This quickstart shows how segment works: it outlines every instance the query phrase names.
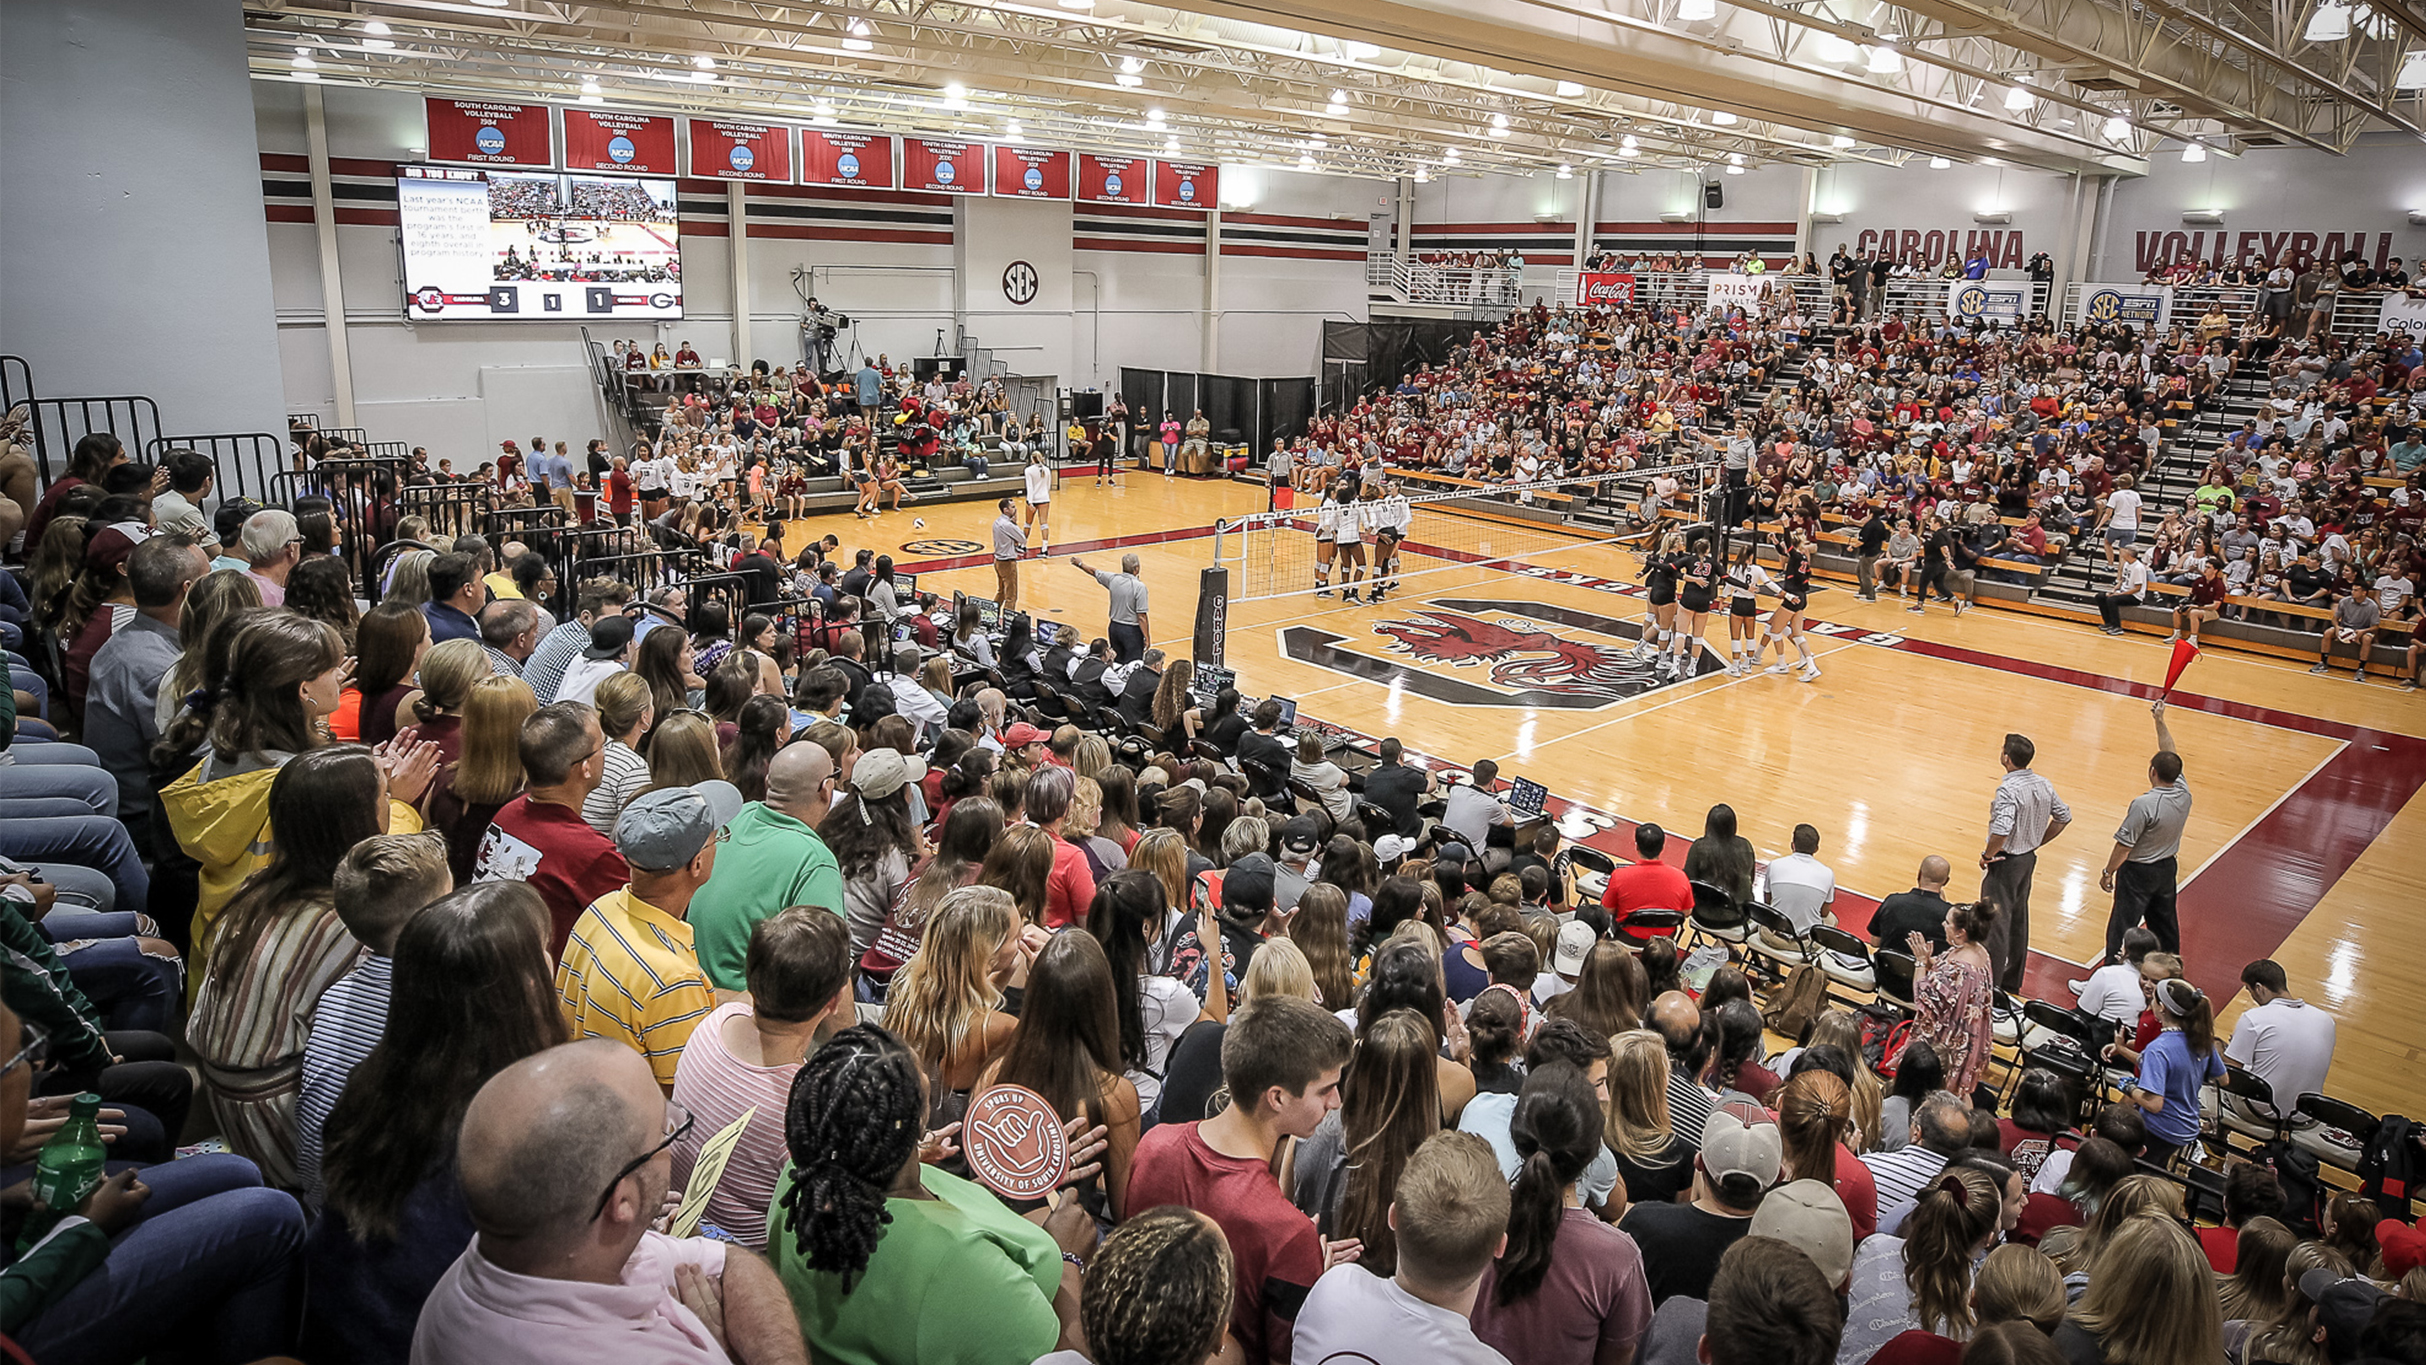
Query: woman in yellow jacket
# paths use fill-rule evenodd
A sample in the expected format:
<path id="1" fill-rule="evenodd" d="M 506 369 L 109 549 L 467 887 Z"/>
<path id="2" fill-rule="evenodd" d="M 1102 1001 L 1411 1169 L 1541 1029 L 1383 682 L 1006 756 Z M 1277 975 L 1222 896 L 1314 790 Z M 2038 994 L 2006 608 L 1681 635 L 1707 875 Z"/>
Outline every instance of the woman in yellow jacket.
<path id="1" fill-rule="evenodd" d="M 278 769 L 296 754 L 330 743 L 323 721 L 337 706 L 347 667 L 342 638 L 333 627 L 281 609 L 245 613 L 229 622 L 225 672 L 179 719 L 208 726 L 202 760 L 162 791 L 162 804 L 180 846 L 201 864 L 187 976 L 189 1001 L 206 974 L 212 929 L 239 886 L 268 861 L 273 844 L 269 813 L 269 789 Z M 420 741 L 408 731 L 377 751 L 389 776 L 390 832 L 410 833 L 423 827 L 415 806 L 435 771 L 437 746 Z"/>

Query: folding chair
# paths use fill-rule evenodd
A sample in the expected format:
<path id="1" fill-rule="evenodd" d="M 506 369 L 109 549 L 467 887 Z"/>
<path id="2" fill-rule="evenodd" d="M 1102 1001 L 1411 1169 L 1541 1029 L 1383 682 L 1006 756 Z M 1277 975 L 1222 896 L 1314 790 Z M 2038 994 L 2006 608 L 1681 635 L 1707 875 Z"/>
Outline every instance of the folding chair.
<path id="1" fill-rule="evenodd" d="M 1917 963 L 1908 953 L 1882 948 L 1874 952 L 1872 960 L 1876 999 L 1906 1015 L 1917 1013 L 1917 1007 L 1913 997 Z"/>
<path id="2" fill-rule="evenodd" d="M 1850 991 L 1874 996 L 1878 989 L 1878 978 L 1874 960 L 1868 944 L 1857 936 L 1841 928 L 1825 924 L 1816 924 L 1805 934 L 1812 955 L 1829 981 Z"/>
<path id="3" fill-rule="evenodd" d="M 1736 903 L 1731 892 L 1712 883 L 1692 881 L 1693 904 L 1688 923 L 1695 936 L 1711 938 L 1732 948 L 1746 946 L 1750 933 L 1745 908 Z"/>
<path id="4" fill-rule="evenodd" d="M 1755 903 L 1745 907 L 1745 914 L 1752 931 L 1743 941 L 1743 945 L 1752 956 L 1780 977 L 1811 961 L 1814 956 L 1810 943 L 1782 913 L 1769 906 Z"/>
<path id="5" fill-rule="evenodd" d="M 2381 1118 L 2350 1103 L 2314 1093 L 2301 1094 L 2294 1112 L 2313 1120 L 2312 1124 L 2293 1127 L 2290 1137 L 2293 1145 L 2315 1156 L 2319 1161 L 2356 1174 L 2363 1151 L 2381 1125 Z"/>
<path id="6" fill-rule="evenodd" d="M 2202 1088 L 2202 1108 L 2209 1123 L 2211 1144 L 2228 1157 L 2232 1151 L 2230 1140 L 2235 1134 L 2250 1140 L 2253 1147 L 2287 1137 L 2291 1124 L 2275 1106 L 2271 1084 L 2227 1060 L 2225 1079 Z"/>

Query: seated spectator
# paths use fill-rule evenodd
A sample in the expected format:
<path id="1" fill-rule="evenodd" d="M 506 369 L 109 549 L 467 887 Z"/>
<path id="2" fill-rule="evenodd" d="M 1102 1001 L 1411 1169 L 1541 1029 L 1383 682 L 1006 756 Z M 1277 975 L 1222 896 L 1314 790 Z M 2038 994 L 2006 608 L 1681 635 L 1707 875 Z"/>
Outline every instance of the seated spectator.
<path id="1" fill-rule="evenodd" d="M 1832 1362 L 1855 1254 L 1855 1240 L 1848 1216 L 1828 1188 L 1817 1181 L 1797 1180 L 1771 1190 L 1753 1216 L 1748 1234 L 1720 1258 L 1721 1274 L 1711 1285 L 1711 1301 L 1682 1295 L 1671 1296 L 1655 1313 L 1641 1350 L 1641 1365 L 1697 1365 L 1711 1327 L 1713 1307 L 1729 1293 L 1727 1272 L 1730 1260 L 1747 1247 L 1778 1244 L 1794 1252 L 1819 1275 L 1814 1283 L 1828 1287 L 1836 1311 L 1815 1324 L 1826 1329 L 1824 1361 Z M 1817 1335 L 1778 1343 L 1799 1353 L 1819 1348 L 1823 1343 Z M 1780 1269 L 1792 1263 L 1780 1260 Z"/>
<path id="2" fill-rule="evenodd" d="M 1296 1316 L 1291 1358 L 1312 1362 L 1358 1358 L 1455 1362 L 1459 1365 L 1486 1365 L 1506 1358 L 1480 1337 L 1471 1319 L 1479 1314 L 1495 1256 L 1508 1240 L 1511 1198 L 1486 1145 L 1468 1134 L 1438 1133 L 1415 1150 L 1393 1187 L 1387 1222 L 1398 1230 L 1399 1252 L 1389 1277 L 1363 1264 L 1338 1264 L 1324 1271 Z"/>
<path id="3" fill-rule="evenodd" d="M 1778 1130 L 1770 1123 L 1746 1124 L 1732 1112 L 1721 1110 L 1710 1117 L 1696 1158 L 1691 1202 L 1633 1204 L 1618 1226 L 1641 1246 L 1654 1305 L 1675 1294 L 1706 1299 L 1720 1260 L 1728 1245 L 1747 1234 L 1749 1223 L 1768 1189 L 1777 1181 L 1783 1158 Z"/>
<path id="4" fill-rule="evenodd" d="M 928 920 L 919 949 L 895 976 L 887 993 L 885 1019 L 936 1083 L 930 1086 L 930 1128 L 939 1128 L 959 1118 L 969 1091 L 992 1059 L 1007 1045 L 1018 1021 L 1004 1010 L 1007 989 L 1024 985 L 1027 964 L 1036 950 L 1019 921 L 1010 893 L 991 886 L 966 886 L 945 894 Z"/>
<path id="5" fill-rule="evenodd" d="M 614 820 L 629 801 L 651 784 L 651 769 L 640 751 L 645 736 L 655 727 L 656 715 L 651 682 L 635 670 L 605 678 L 593 692 L 592 702 L 606 740 L 601 781 L 584 801 L 583 818 L 594 830 L 611 839 Z"/>
<path id="6" fill-rule="evenodd" d="M 489 674 L 472 680 L 453 734 L 453 746 L 423 803 L 430 827 L 445 840 L 449 871 L 459 885 L 473 881 L 480 849 L 498 812 L 526 788 L 520 745 L 522 726 L 538 710 L 535 695 L 520 677 Z"/>
<path id="7" fill-rule="evenodd" d="M 536 710 L 523 721 L 516 745 L 527 782 L 526 790 L 500 808 L 480 842 L 473 864 L 473 881 L 507 880 L 528 882 L 540 894 L 551 915 L 551 955 L 561 955 L 574 923 L 589 905 L 629 881 L 629 871 L 616 845 L 580 818 L 585 800 L 603 778 L 604 735 L 591 708 L 583 704 L 559 702 Z"/>
<path id="8" fill-rule="evenodd" d="M 1931 1092 L 1913 1111 L 1908 1142 L 1895 1150 L 1866 1154 L 1863 1158 L 1876 1183 L 1879 1208 L 1884 1211 L 1913 1198 L 1944 1169 L 1948 1161 L 1969 1145 L 1968 1110 L 1963 1101 L 1943 1090 Z"/>
<path id="9" fill-rule="evenodd" d="M 1132 1216 L 1107 1239 L 1090 1265 L 1081 1294 L 1079 1313 L 1094 1365 L 1193 1365 L 1217 1354 L 1226 1340 L 1235 1271 L 1229 1246 L 1216 1225 L 1201 1213 L 1168 1205 Z M 1077 1365 L 1091 1358 L 1072 1351 L 1044 1357 L 1052 1365 Z"/>
<path id="10" fill-rule="evenodd" d="M 550 979 L 545 943 L 548 924 L 544 905 L 526 885 L 486 882 L 406 912 L 393 936 L 393 971 L 365 980 L 370 963 L 329 993 L 377 984 L 346 1003 L 355 1026 L 343 1033 L 364 1048 L 359 1061 L 322 1051 L 324 1029 L 314 1032 L 306 1075 L 322 1064 L 336 1091 L 320 1139 L 319 1189 L 324 1208 L 305 1249 L 309 1282 L 302 1350 L 308 1358 L 370 1362 L 406 1360 L 423 1303 L 476 1233 L 457 1163 L 459 1129 L 471 1098 L 498 1071 L 566 1042 L 568 1033 Z M 358 1031 L 374 1003 L 387 1008 L 385 1031 Z M 379 872 L 378 862 L 355 868 L 351 856 L 340 886 Z"/>
<path id="11" fill-rule="evenodd" d="M 1951 879 L 1951 870 L 1946 858 L 1931 854 L 1922 860 L 1913 890 L 1892 894 L 1881 901 L 1870 922 L 1873 943 L 1880 951 L 1909 952 L 1909 936 L 1918 932 L 1936 953 L 1946 950 L 1945 922 L 1951 908 L 1942 893 Z"/>
<path id="12" fill-rule="evenodd" d="M 747 803 L 732 821 L 714 873 L 693 898 L 689 918 L 702 968 L 718 991 L 743 991 L 745 961 L 756 925 L 791 906 L 816 906 L 840 911 L 847 895 L 835 857 L 817 832 L 834 800 L 834 766 L 829 754 L 816 744 L 798 743 L 780 749 L 766 768 L 764 800 Z"/>
<path id="13" fill-rule="evenodd" d="M 218 1360 L 251 1361 L 290 1349 L 297 1303 L 296 1255 L 304 1236 L 303 1213 L 289 1194 L 261 1188 L 255 1168 L 238 1156 L 200 1156 L 148 1168 L 118 1167 L 45 1237 L 19 1253 L 23 1213 L 12 1212 L 0 1229 L 0 1329 L 20 1352 L 45 1361 L 132 1360 L 185 1348 Z M 0 1150 L 21 1151 L 28 1140 L 28 1096 L 40 1065 L 30 1033 L 12 1008 L 0 1006 Z"/>
<path id="14" fill-rule="evenodd" d="M 181 651 L 179 629 L 186 597 L 208 571 L 208 558 L 190 539 L 173 534 L 155 536 L 136 547 L 126 567 L 135 613 L 93 654 L 82 737 L 117 784 L 117 814 L 139 832 L 138 845 L 152 848 L 152 824 L 157 807 L 151 782 L 150 752 L 161 736 L 156 700 Z"/>
<path id="15" fill-rule="evenodd" d="M 1077 1339 L 1080 1265 L 1095 1249 L 1097 1229 L 1075 1199 L 1059 1200 L 1041 1226 L 1012 1213 L 986 1189 L 920 1162 L 927 1102 L 921 1064 L 910 1050 L 879 1027 L 862 1024 L 843 1031 L 806 1061 L 791 1086 L 783 1127 L 791 1161 L 769 1230 L 772 1253 L 802 1333 L 819 1359 L 889 1365 L 948 1359 L 980 1365 L 1023 1365 Z"/>
<path id="16" fill-rule="evenodd" d="M 1138 1208 L 1177 1203 L 1206 1214 L 1221 1226 L 1231 1245 L 1237 1274 L 1230 1329 L 1250 1361 L 1287 1358 L 1300 1307 L 1326 1268 L 1326 1254 L 1312 1222 L 1288 1203 L 1269 1166 L 1282 1137 L 1308 1138 L 1338 1101 L 1339 1076 L 1351 1050 L 1349 1030 L 1317 1005 L 1283 996 L 1254 1000 L 1233 1015 L 1222 1040 L 1222 1069 L 1232 1102 L 1217 1115 L 1199 1122 L 1168 1122 L 1153 1129 L 1139 1144 L 1130 1190 Z"/>
<path id="17" fill-rule="evenodd" d="M 1327 1241 L 1353 1241 L 1361 1245 L 1360 1262 L 1374 1274 L 1396 1273 L 1396 1236 L 1388 1221 L 1390 1194 L 1415 1151 L 1441 1127 L 1434 1066 L 1437 1048 L 1434 1030 L 1410 1011 L 1394 1010 L 1375 1021 L 1341 1073 L 1339 1110 L 1327 1116 L 1293 1156 L 1295 1184 L 1291 1199 Z"/>
<path id="18" fill-rule="evenodd" d="M 1816 925 L 1837 923 L 1831 908 L 1837 892 L 1833 872 L 1816 858 L 1821 839 L 1815 827 L 1798 823 L 1792 832 L 1792 854 L 1769 862 L 1766 873 L 1771 904 L 1792 923 L 1798 933 L 1806 933 Z"/>
<path id="19" fill-rule="evenodd" d="M 2224 1078 L 2225 1066 L 2214 1036 L 2212 1008 L 2206 995 L 2185 979 L 2177 977 L 2158 982 L 2151 994 L 2162 1032 L 2143 1050 L 2112 1044 L 2106 1053 L 2116 1061 L 2138 1067 L 2138 1074 L 2125 1091 L 2128 1099 L 2147 1112 L 2148 1156 L 2161 1165 L 2197 1137 L 2201 1124 L 2199 1093 L 2208 1083 Z"/>
<path id="20" fill-rule="evenodd" d="M 636 799 L 617 820 L 616 847 L 630 868 L 631 884 L 600 897 L 584 911 L 568 938 L 554 978 L 574 1037 L 616 1038 L 639 1051 L 649 1062 L 660 1086 L 670 1093 L 683 1045 L 716 1003 L 696 958 L 685 914 L 696 891 L 711 875 L 723 831 L 743 805 L 731 785 L 713 781 L 696 787 L 659 789 Z"/>
<path id="21" fill-rule="evenodd" d="M 230 1148 L 256 1162 L 269 1185 L 290 1190 L 303 1189 L 295 1121 L 307 1032 L 323 994 L 354 968 L 366 948 L 348 932 L 333 904 L 332 881 L 341 862 L 357 844 L 382 833 L 388 781 L 375 755 L 361 745 L 339 745 L 299 755 L 277 771 L 269 793 L 268 817 L 280 836 L 266 866 L 247 880 L 229 904 L 186 1030 L 200 1061 L 211 1110 Z"/>
<path id="22" fill-rule="evenodd" d="M 480 1234 L 440 1279 L 424 1304 L 413 1340 L 413 1357 L 422 1360 L 506 1360 L 584 1365 L 610 1360 L 782 1362 L 803 1360 L 802 1336 L 781 1282 L 761 1260 L 742 1249 L 702 1238 L 673 1239 L 650 1230 L 670 1186 L 669 1146 L 685 1125 L 660 1092 L 644 1059 L 620 1044 L 589 1040 L 555 1047 L 509 1065 L 480 1087 L 461 1119 L 457 1163 L 467 1208 Z M 714 1328 L 693 1309 L 712 1305 Z"/>
<path id="23" fill-rule="evenodd" d="M 2192 1237 L 2177 1223 L 2163 1216 L 2142 1215 L 2126 1219 L 2095 1254 L 2086 1291 L 2051 1340 L 2070 1365 L 2101 1361 L 2132 1362 L 2136 1365 L 2192 1365 L 2222 1358 L 2222 1332 L 2214 1276 Z"/>
<path id="24" fill-rule="evenodd" d="M 605 679 L 630 668 L 635 657 L 634 628 L 631 618 L 617 615 L 601 617 L 589 627 L 590 643 L 567 667 L 555 693 L 558 703 L 592 703 L 597 688 Z"/>
<path id="25" fill-rule="evenodd" d="M 2067 982 L 2078 997 L 2077 1007 L 2081 1013 L 2119 1025 L 2132 1025 L 2147 1004 L 2146 987 L 2141 973 L 2146 958 L 2160 948 L 2156 934 L 2144 926 L 2135 925 L 2123 932 L 2119 960 L 2101 965 L 2082 982 Z"/>
<path id="26" fill-rule="evenodd" d="M 2335 1049 L 2337 1026 L 2333 1016 L 2287 993 L 2287 976 L 2280 964 L 2262 958 L 2245 966 L 2240 977 L 2254 1004 L 2240 1016 L 2224 1052 L 2226 1060 L 2243 1067 L 2268 1084 L 2276 1102 L 2272 1109 L 2287 1110 L 2304 1094 L 2323 1093 Z M 2252 1104 L 2260 1120 L 2270 1120 L 2276 1115 Z M 2226 1102 L 2239 1105 L 2237 1098 L 2227 1097 Z"/>
<path id="27" fill-rule="evenodd" d="M 1846 1324 L 1837 1365 L 1861 1365 L 1903 1332 L 1916 1329 L 1960 1341 L 1974 1326 L 1972 1269 L 1997 1234 L 2001 1196 L 1993 1180 L 1975 1169 L 1958 1168 L 1940 1174 L 1900 1225 L 1901 1236 L 1881 1235 L 1866 1239 L 1856 1253 Z"/>
<path id="28" fill-rule="evenodd" d="M 283 606 L 285 583 L 300 559 L 302 541 L 296 519 L 291 512 L 273 508 L 256 512 L 244 521 L 240 535 L 241 553 L 247 564 L 246 572 L 260 589 L 264 606 Z"/>
<path id="29" fill-rule="evenodd" d="M 1729 892 L 1739 907 L 1754 901 L 1754 880 L 1757 858 L 1750 841 L 1737 833 L 1737 817 L 1731 806 L 1719 803 L 1707 812 L 1704 834 L 1689 846 L 1683 870 L 1688 880 L 1713 884 Z"/>
<path id="30" fill-rule="evenodd" d="M 1830 1187 L 1845 1211 L 1857 1239 L 1867 1239 L 1877 1228 L 1879 1212 L 1875 1185 L 1867 1168 L 1846 1143 L 1857 1136 L 1850 1085 L 1842 1076 L 1821 1067 L 1827 1058 L 1811 1056 L 1820 1049 L 1810 1048 L 1803 1054 L 1813 1065 L 1798 1057 L 1793 1074 L 1775 1094 L 1784 1167 L 1795 1179 L 1815 1181 Z"/>
<path id="31" fill-rule="evenodd" d="M 1671 1125 L 1677 1137 L 1691 1147 L 1698 1148 L 1703 1126 L 1707 1123 L 1718 1098 L 1697 1079 L 1707 1066 L 1711 1039 L 1703 1029 L 1700 1010 L 1689 996 L 1673 988 L 1655 998 L 1647 1015 L 1647 1024 L 1661 1036 L 1670 1063 L 1669 1106 Z"/>
<path id="32" fill-rule="evenodd" d="M 1835 1358 L 1845 1317 L 1841 1302 L 1812 1258 L 1789 1242 L 1765 1236 L 1743 1238 L 1727 1248 L 1709 1285 L 1707 1325 L 1700 1353 L 1707 1365 L 1825 1365 Z"/>
<path id="33" fill-rule="evenodd" d="M 380 834 L 355 844 L 338 863 L 331 879 L 331 904 L 348 934 L 366 950 L 352 970 L 322 993 L 304 1049 L 302 1077 L 295 1110 L 297 1168 L 308 1209 L 321 1207 L 324 1127 L 352 1072 L 380 1041 L 388 1020 L 395 942 L 404 925 L 424 908 L 454 890 L 443 852 L 430 837 Z"/>
<path id="34" fill-rule="evenodd" d="M 749 998 L 717 1006 L 692 1033 L 677 1065 L 672 1098 L 695 1118 L 693 1130 L 674 1144 L 674 1182 L 686 1187 L 703 1143 L 754 1108 L 761 1115 L 781 1113 L 802 1060 L 854 1022 L 847 930 L 834 911 L 798 904 L 754 924 L 746 951 L 744 980 Z M 781 1125 L 753 1121 L 735 1146 L 702 1216 L 703 1220 L 753 1250 L 765 1250 L 767 1217 L 785 1157 Z"/>

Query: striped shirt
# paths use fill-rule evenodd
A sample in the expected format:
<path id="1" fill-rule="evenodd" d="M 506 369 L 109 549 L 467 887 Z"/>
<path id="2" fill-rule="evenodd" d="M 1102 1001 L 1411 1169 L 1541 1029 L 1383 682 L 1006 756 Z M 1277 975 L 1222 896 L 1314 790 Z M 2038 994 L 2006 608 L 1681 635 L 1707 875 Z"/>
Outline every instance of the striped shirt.
<path id="1" fill-rule="evenodd" d="M 714 996 L 694 953 L 691 926 L 637 898 L 627 886 L 597 899 L 576 922 L 556 971 L 556 985 L 571 1031 L 576 1038 L 603 1037 L 630 1042 L 649 1062 L 660 1086 L 671 1091 L 681 1050 L 698 1024 L 715 1006 Z"/>
<path id="2" fill-rule="evenodd" d="M 295 1125 L 297 1164 L 310 1209 L 318 1210 L 326 1193 L 321 1172 L 324 1128 L 351 1074 L 383 1037 L 393 977 L 393 959 L 374 952 L 323 994 L 304 1053 L 301 1088 L 296 1103 Z"/>
<path id="3" fill-rule="evenodd" d="M 702 1146 L 735 1120 L 755 1109 L 707 1204 L 704 1219 L 752 1250 L 765 1251 L 768 1210 L 776 1198 L 779 1172 L 788 1156 L 784 1129 L 789 1092 L 799 1061 L 771 1067 L 746 1061 L 727 1048 L 721 1028 L 728 1019 L 750 1017 L 751 1005 L 738 1001 L 718 1007 L 697 1028 L 680 1056 L 672 1097 L 694 1116 L 692 1131 L 672 1146 L 675 1184 L 686 1187 Z"/>
<path id="4" fill-rule="evenodd" d="M 1897 1205 L 1915 1201 L 1922 1188 L 1944 1171 L 1948 1160 L 1946 1156 L 1916 1142 L 1889 1152 L 1868 1152 L 1861 1159 L 1869 1169 L 1877 1189 L 1877 1207 L 1883 1211 L 1893 1210 Z M 1882 1221 L 1881 1231 L 1887 1230 Z"/>
<path id="5" fill-rule="evenodd" d="M 245 960 L 205 977 L 188 1020 L 187 1035 L 198 1056 L 211 1110 L 231 1151 L 253 1160 L 271 1188 L 300 1188 L 294 1117 L 307 1039 L 323 993 L 351 971 L 366 949 L 348 933 L 328 901 L 316 899 L 279 910 L 277 919 L 252 940 Z"/>
<path id="6" fill-rule="evenodd" d="M 1716 1097 L 1686 1073 L 1672 1066 L 1669 1078 L 1670 1127 L 1674 1136 L 1698 1150 L 1716 1103 Z"/>
<path id="7" fill-rule="evenodd" d="M 2057 818 L 2069 823 L 2072 815 L 2049 781 L 2031 769 L 2023 768 L 2006 773 L 1993 794 L 1988 834 L 2005 836 L 2004 852 L 2011 854 L 2033 852 L 2045 841 L 2050 824 Z"/>
<path id="8" fill-rule="evenodd" d="M 649 784 L 651 777 L 646 760 L 620 740 L 608 739 L 603 750 L 603 775 L 600 783 L 585 799 L 582 809 L 582 819 L 602 835 L 612 838 L 615 823 L 624 807 Z"/>

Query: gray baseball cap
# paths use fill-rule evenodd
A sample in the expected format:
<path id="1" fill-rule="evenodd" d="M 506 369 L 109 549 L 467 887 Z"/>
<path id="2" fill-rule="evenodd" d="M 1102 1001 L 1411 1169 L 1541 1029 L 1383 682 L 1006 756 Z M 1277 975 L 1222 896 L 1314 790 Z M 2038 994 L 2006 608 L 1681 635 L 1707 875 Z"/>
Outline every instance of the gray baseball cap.
<path id="1" fill-rule="evenodd" d="M 732 783 L 712 779 L 694 786 L 665 788 L 642 794 L 625 807 L 614 827 L 614 842 L 633 869 L 646 872 L 663 872 L 686 866 L 744 806 L 743 796 Z"/>

